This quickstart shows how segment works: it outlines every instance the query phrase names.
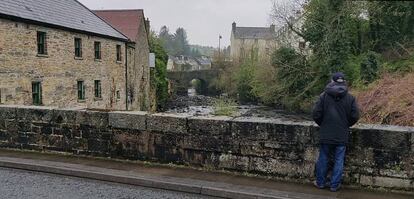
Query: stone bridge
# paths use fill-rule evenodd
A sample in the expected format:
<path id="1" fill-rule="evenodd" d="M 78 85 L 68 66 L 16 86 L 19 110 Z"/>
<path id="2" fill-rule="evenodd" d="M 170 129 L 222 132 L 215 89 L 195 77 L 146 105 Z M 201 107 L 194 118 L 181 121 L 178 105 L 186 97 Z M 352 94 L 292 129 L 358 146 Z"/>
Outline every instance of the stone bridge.
<path id="1" fill-rule="evenodd" d="M 199 84 L 196 88 L 198 94 L 207 95 L 215 95 L 218 91 L 210 85 L 217 78 L 219 74 L 219 70 L 210 69 L 212 70 L 204 70 L 182 71 L 167 71 L 167 77 L 169 80 L 172 90 L 173 94 L 183 95 L 187 94 L 189 88 L 193 87 L 192 80 L 199 80 Z"/>

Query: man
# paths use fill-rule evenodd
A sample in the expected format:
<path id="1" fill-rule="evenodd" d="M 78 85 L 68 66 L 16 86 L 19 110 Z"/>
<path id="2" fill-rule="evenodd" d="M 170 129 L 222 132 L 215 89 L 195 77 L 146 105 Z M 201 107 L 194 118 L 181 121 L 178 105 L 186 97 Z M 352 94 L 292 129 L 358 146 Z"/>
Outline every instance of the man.
<path id="1" fill-rule="evenodd" d="M 329 186 L 331 191 L 335 192 L 339 189 L 341 185 L 346 147 L 349 137 L 349 128 L 357 122 L 359 118 L 359 110 L 355 98 L 350 94 L 349 94 L 344 74 L 339 72 L 334 74 L 333 74 L 331 82 L 326 87 L 324 92 L 320 96 L 313 110 L 313 119 L 320 127 L 320 146 L 319 157 L 316 166 L 316 177 L 315 186 L 322 189 L 326 187 L 326 177 L 328 169 L 328 163 L 330 158 L 330 154 L 332 154 L 334 164 L 332 172 L 331 181 Z"/>

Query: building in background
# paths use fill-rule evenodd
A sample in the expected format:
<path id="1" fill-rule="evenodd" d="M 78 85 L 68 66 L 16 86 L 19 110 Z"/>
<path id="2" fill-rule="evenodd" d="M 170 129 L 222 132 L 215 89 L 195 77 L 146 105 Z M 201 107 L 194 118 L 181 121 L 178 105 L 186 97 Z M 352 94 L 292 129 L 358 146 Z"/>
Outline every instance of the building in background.
<path id="1" fill-rule="evenodd" d="M 275 47 L 275 28 L 274 24 L 269 27 L 237 27 L 237 25 L 234 21 L 232 25 L 231 40 L 231 57 L 233 61 L 238 62 L 242 61 L 248 58 L 257 59 L 264 59 L 268 60 L 272 51 Z"/>
<path id="2" fill-rule="evenodd" d="M 302 16 L 299 16 L 296 18 L 291 17 L 289 20 L 289 24 L 287 24 L 286 24 L 276 31 L 275 40 L 276 38 L 276 46 L 279 47 L 283 46 L 292 48 L 301 53 L 305 55 L 309 55 L 311 53 L 311 49 L 309 47 L 309 43 L 304 40 L 301 36 L 294 31 L 294 30 L 299 31 L 301 31 L 303 24 L 304 21 Z M 288 27 L 290 23 L 293 27 Z"/>
<path id="3" fill-rule="evenodd" d="M 292 48 L 299 52 L 303 53 L 307 55 L 310 53 L 309 45 L 305 41 L 305 40 L 294 31 L 286 24 L 276 31 L 274 25 L 270 25 L 270 27 L 238 27 L 234 21 L 232 27 L 231 40 L 230 53 L 233 61 L 240 62 L 246 59 L 251 59 L 263 61 L 269 61 L 270 57 L 274 50 L 283 46 Z M 303 24 L 303 20 L 302 16 L 297 18 L 291 18 L 289 23 L 292 24 L 293 29 L 300 31 Z"/>
<path id="4" fill-rule="evenodd" d="M 212 63 L 210 58 L 205 56 L 197 57 L 186 56 L 180 55 L 182 56 L 169 56 L 169 59 L 167 65 L 167 70 L 172 71 L 186 71 L 203 70 L 207 70 L 211 69 Z"/>
<path id="5" fill-rule="evenodd" d="M 131 41 L 128 46 L 128 62 L 127 91 L 129 110 L 148 110 L 150 106 L 150 79 L 149 56 L 149 45 L 150 21 L 145 19 L 144 11 L 140 9 L 136 10 L 97 10 L 93 12 L 103 19 L 113 27 L 128 37 L 129 40 Z"/>
<path id="6" fill-rule="evenodd" d="M 10 105 L 38 105 L 68 108 L 119 110 L 141 110 L 134 101 L 130 100 L 130 93 L 131 88 L 141 87 L 146 84 L 143 75 L 134 74 L 144 70 L 136 70 L 136 64 L 142 62 L 140 67 L 144 68 L 148 62 L 142 61 L 131 55 L 142 51 L 148 54 L 148 47 L 144 45 L 141 49 L 137 50 L 136 46 L 132 44 L 129 38 L 103 20 L 76 0 L 46 0 L 38 1 L 16 0 L 1 0 L 0 5 L 0 103 Z M 131 76 L 138 76 L 143 78 L 131 82 Z"/>

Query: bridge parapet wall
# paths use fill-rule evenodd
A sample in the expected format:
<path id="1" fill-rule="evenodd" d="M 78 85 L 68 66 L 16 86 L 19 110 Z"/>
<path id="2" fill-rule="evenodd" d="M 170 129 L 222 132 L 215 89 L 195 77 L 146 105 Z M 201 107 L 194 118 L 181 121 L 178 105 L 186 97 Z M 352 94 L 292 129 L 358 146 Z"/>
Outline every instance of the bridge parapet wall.
<path id="1" fill-rule="evenodd" d="M 163 163 L 173 163 L 234 171 L 245 173 L 245 172 L 289 180 L 306 181 L 313 179 L 315 161 L 318 154 L 318 127 L 311 122 L 300 122 L 271 119 L 217 117 L 192 117 L 163 114 L 149 114 L 145 112 L 109 112 L 78 110 L 68 110 L 40 107 L 0 106 L 0 147 L 79 154 L 136 160 L 145 160 Z M 348 185 L 369 186 L 410 191 L 414 191 L 414 128 L 409 127 L 362 125 L 352 129 L 351 143 L 348 148 L 346 164 L 345 180 Z"/>

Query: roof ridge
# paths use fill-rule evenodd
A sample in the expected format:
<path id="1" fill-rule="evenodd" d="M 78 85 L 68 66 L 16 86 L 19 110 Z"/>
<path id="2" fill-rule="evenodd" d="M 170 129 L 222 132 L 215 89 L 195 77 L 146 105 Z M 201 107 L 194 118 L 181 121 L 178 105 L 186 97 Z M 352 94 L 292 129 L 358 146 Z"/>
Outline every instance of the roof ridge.
<path id="1" fill-rule="evenodd" d="M 144 11 L 144 9 L 100 9 L 96 10 L 92 10 L 92 11 L 105 12 L 110 12 L 125 11 Z"/>
<path id="2" fill-rule="evenodd" d="M 95 16 L 99 18 L 102 21 L 111 27 L 111 28 L 119 33 L 129 40 L 130 40 L 127 36 L 115 28 L 105 20 L 100 17 L 90 9 L 83 4 L 77 0 L 73 0 L 76 2 L 86 9 Z"/>
<path id="3" fill-rule="evenodd" d="M 269 29 L 271 27 L 260 27 L 248 26 L 250 27 L 246 26 L 242 26 L 244 27 L 237 26 L 236 28 L 265 28 Z"/>

